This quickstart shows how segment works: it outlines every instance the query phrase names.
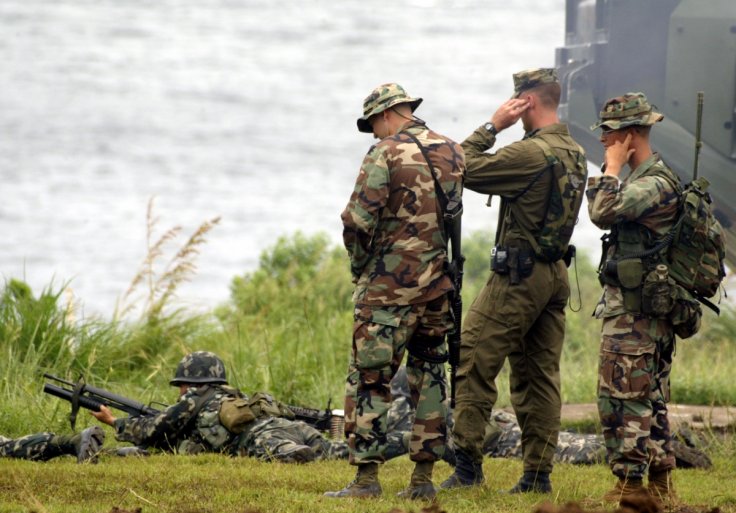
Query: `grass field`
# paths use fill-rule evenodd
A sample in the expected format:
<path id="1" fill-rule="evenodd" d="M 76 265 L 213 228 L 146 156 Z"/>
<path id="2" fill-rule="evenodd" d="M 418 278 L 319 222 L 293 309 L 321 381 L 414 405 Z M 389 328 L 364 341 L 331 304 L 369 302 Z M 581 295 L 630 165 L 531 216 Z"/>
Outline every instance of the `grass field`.
<path id="1" fill-rule="evenodd" d="M 384 492 L 382 498 L 373 500 L 333 499 L 321 497 L 324 491 L 338 489 L 351 480 L 354 472 L 345 461 L 318 462 L 304 465 L 272 464 L 246 458 L 229 458 L 217 455 L 189 456 L 158 455 L 145 458 L 103 457 L 98 465 L 78 465 L 70 458 L 41 463 L 14 460 L 3 461 L 0 476 L 0 513 L 34 512 L 39 513 L 108 513 L 114 506 L 131 511 L 140 506 L 142 512 L 183 513 L 310 512 L 334 513 L 364 511 L 387 513 L 394 508 L 417 511 L 423 504 L 398 499 L 395 494 L 406 486 L 412 465 L 406 456 L 393 460 L 382 466 L 380 478 Z M 483 465 L 487 483 L 475 489 L 439 493 L 438 502 L 448 513 L 494 512 L 529 513 L 539 502 L 548 501 L 560 504 L 575 500 L 590 508 L 613 507 L 600 501 L 600 497 L 612 487 L 613 479 L 605 465 L 585 467 L 562 464 L 556 466 L 552 478 L 554 490 L 552 495 L 527 494 L 509 495 L 498 492 L 512 487 L 521 473 L 521 461 L 488 458 Z M 736 511 L 736 490 L 733 484 L 736 467 L 732 452 L 730 456 L 717 457 L 713 470 L 676 470 L 675 484 L 682 501 L 704 512 L 718 506 L 724 513 Z M 451 468 L 442 461 L 434 472 L 437 483 L 450 475 Z"/>
<path id="2" fill-rule="evenodd" d="M 193 350 L 216 351 L 226 363 L 229 381 L 248 393 L 264 390 L 289 403 L 323 408 L 331 397 L 334 407 L 341 407 L 352 320 L 351 286 L 344 249 L 332 247 L 324 235 L 286 237 L 263 253 L 258 270 L 233 278 L 230 300 L 210 312 L 194 314 L 177 308 L 175 288 L 191 275 L 198 245 L 204 244 L 206 234 L 217 222 L 204 223 L 180 248 L 170 249 L 176 234 L 169 230 L 159 237 L 150 237 L 148 257 L 110 319 L 77 318 L 78 305 L 66 303 L 63 284 L 32 292 L 22 281 L 8 280 L 0 297 L 0 435 L 15 437 L 38 431 L 68 432 L 68 404 L 41 393 L 44 371 L 75 380 L 82 374 L 88 383 L 143 401 L 175 402 L 176 390 L 167 384 L 180 357 Z M 78 466 L 66 458 L 44 464 L 2 459 L 0 477 L 0 512 L 45 512 L 109 511 L 113 505 L 146 511 L 197 512 L 245 512 L 250 507 L 265 511 L 389 511 L 393 506 L 410 507 L 392 497 L 405 485 L 411 463 L 405 458 L 388 463 L 382 476 L 386 496 L 376 504 L 365 502 L 334 503 L 320 498 L 323 491 L 344 486 L 353 476 L 346 462 L 322 462 L 299 467 L 217 456 L 179 457 L 159 455 L 144 459 L 103 458 L 98 466 Z M 720 318 L 706 310 L 703 329 L 695 338 L 679 342 L 673 373 L 673 402 L 716 405 L 736 405 L 736 391 L 732 377 L 736 362 L 732 341 L 736 332 L 736 313 L 727 303 Z M 573 293 L 562 365 L 564 403 L 592 402 L 595 398 L 599 323 L 589 316 L 600 292 L 593 269 L 584 254 L 570 274 Z M 716 444 L 711 455 L 717 464 L 714 471 L 677 471 L 679 493 L 688 503 L 721 507 L 734 512 L 736 471 L 733 446 L 728 442 Z M 449 511 L 527 511 L 544 497 L 510 497 L 496 494 L 497 489 L 510 487 L 520 474 L 520 464 L 514 461 L 486 461 L 488 483 L 481 489 L 450 494 L 439 501 Z M 576 468 L 560 465 L 553 476 L 556 503 L 571 500 L 592 501 L 613 484 L 606 467 Z M 463 242 L 467 259 L 464 295 L 466 309 L 486 280 L 491 235 L 478 232 Z M 507 375 L 499 377 L 500 407 L 508 404 Z M 451 472 L 443 463 L 437 471 L 437 482 Z M 79 427 L 93 424 L 88 415 L 80 415 Z"/>

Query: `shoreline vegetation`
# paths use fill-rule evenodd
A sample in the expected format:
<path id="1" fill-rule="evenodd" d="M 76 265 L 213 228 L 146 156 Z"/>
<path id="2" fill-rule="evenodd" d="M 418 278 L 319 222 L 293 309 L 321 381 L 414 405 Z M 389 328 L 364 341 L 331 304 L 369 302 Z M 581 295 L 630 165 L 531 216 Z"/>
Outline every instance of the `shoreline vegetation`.
<path id="1" fill-rule="evenodd" d="M 287 403 L 324 409 L 330 399 L 333 408 L 341 408 L 352 323 L 352 287 L 345 250 L 331 244 L 326 234 L 284 236 L 261 254 L 258 269 L 232 278 L 229 300 L 206 313 L 192 313 L 176 306 L 176 287 L 194 274 L 197 251 L 219 219 L 207 220 L 168 260 L 166 255 L 182 231 L 176 227 L 155 238 L 156 221 L 150 205 L 148 215 L 149 253 L 110 320 L 95 318 L 77 319 L 75 304 L 67 301 L 64 284 L 36 292 L 20 280 L 8 279 L 0 295 L 0 393 L 4 404 L 0 416 L 0 435 L 15 437 L 38 431 L 68 432 L 69 404 L 42 393 L 44 372 L 75 381 L 81 376 L 88 383 L 143 402 L 175 402 L 176 390 L 167 384 L 181 356 L 193 350 L 212 350 L 224 359 L 229 382 L 246 392 L 267 391 Z M 113 505 L 171 512 L 248 511 L 308 511 L 318 502 L 322 511 L 351 511 L 362 508 L 359 502 L 324 502 L 320 493 L 350 480 L 353 470 L 344 462 L 326 462 L 300 467 L 235 460 L 215 456 L 170 458 L 164 455 L 138 460 L 105 456 L 97 467 L 77 466 L 64 458 L 46 464 L 3 460 L 1 511 L 109 511 Z M 724 301 L 720 318 L 705 308 L 702 331 L 690 340 L 679 341 L 672 374 L 672 403 L 736 406 L 736 388 L 731 380 L 736 358 L 732 340 L 736 337 L 736 311 Z M 581 249 L 570 273 L 573 309 L 568 308 L 566 339 L 562 363 L 563 403 L 594 403 L 600 323 L 590 315 L 601 291 L 592 264 Z M 712 431 L 711 455 L 717 465 L 713 471 L 677 471 L 678 492 L 687 500 L 736 512 L 736 493 L 731 488 L 736 472 L 732 439 Z M 492 479 L 484 488 L 439 498 L 446 511 L 528 511 L 545 496 L 498 499 L 495 490 L 518 479 L 519 463 L 487 461 Z M 561 465 L 554 472 L 555 495 L 546 499 L 563 502 L 600 497 L 613 482 L 606 467 L 577 468 Z M 463 240 L 466 263 L 463 297 L 466 311 L 488 277 L 487 263 L 492 237 L 488 232 L 475 232 Z M 386 465 L 390 492 L 410 471 L 408 458 Z M 499 407 L 508 406 L 508 380 L 504 371 L 499 382 Z M 388 511 L 394 503 L 408 505 L 388 494 L 371 510 Z M 207 477 L 210 473 L 223 479 L 231 475 L 240 484 L 232 489 Z M 77 430 L 95 424 L 90 415 L 79 414 Z M 197 492 L 211 502 L 200 506 L 191 501 Z M 185 476 L 198 484 L 176 499 L 182 486 L 191 487 Z M 596 431 L 599 427 L 590 423 L 568 427 Z M 452 470 L 444 465 L 437 472 L 438 481 Z M 75 497 L 73 489 L 82 481 L 84 491 Z M 111 431 L 106 446 L 115 446 Z"/>

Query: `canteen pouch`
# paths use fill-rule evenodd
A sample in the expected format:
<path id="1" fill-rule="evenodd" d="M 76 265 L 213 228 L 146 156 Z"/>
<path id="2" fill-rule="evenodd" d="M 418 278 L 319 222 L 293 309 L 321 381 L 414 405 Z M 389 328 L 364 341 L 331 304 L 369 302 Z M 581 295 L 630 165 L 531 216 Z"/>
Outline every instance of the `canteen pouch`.
<path id="1" fill-rule="evenodd" d="M 616 265 L 616 273 L 622 290 L 624 301 L 624 307 L 628 312 L 637 313 L 641 312 L 641 290 L 642 280 L 644 273 L 644 266 L 642 260 L 637 258 L 619 260 Z"/>
<path id="2" fill-rule="evenodd" d="M 663 318 L 669 315 L 673 308 L 674 304 L 674 292 L 675 283 L 673 279 L 660 280 L 654 270 L 647 274 L 642 287 L 642 313 L 657 318 Z"/>
<path id="3" fill-rule="evenodd" d="M 248 424 L 255 420 L 256 416 L 250 407 L 248 399 L 233 397 L 228 397 L 223 400 L 220 406 L 219 417 L 220 422 L 226 429 L 232 433 L 239 434 L 243 432 Z"/>

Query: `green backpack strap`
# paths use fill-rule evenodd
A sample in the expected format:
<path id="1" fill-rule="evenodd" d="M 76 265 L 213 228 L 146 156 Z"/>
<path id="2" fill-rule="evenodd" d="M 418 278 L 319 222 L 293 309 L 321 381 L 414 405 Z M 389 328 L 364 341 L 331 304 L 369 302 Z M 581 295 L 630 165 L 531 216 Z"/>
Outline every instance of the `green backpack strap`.
<path id="1" fill-rule="evenodd" d="M 550 170 L 559 162 L 559 158 L 555 155 L 550 146 L 547 142 L 540 138 L 533 137 L 528 140 L 536 144 L 543 152 L 548 163 L 533 179 L 527 187 L 520 193 L 515 196 L 512 201 L 507 202 L 512 214 L 516 220 L 516 224 L 537 255 L 542 253 L 541 248 L 532 234 L 518 219 L 525 218 L 516 203 L 516 200 L 528 191 L 531 187 L 541 176 L 545 171 Z"/>

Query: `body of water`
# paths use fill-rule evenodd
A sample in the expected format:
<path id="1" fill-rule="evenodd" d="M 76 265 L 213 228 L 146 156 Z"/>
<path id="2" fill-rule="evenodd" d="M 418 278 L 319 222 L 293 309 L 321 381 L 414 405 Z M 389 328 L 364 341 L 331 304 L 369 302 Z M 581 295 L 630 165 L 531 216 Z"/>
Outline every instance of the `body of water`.
<path id="1" fill-rule="evenodd" d="M 564 42 L 564 0 L 359 1 L 279 0 L 3 0 L 0 6 L 0 170 L 3 186 L 0 227 L 4 242 L 0 257 L 0 272 L 5 279 L 18 278 L 28 281 L 36 291 L 50 283 L 68 283 L 87 313 L 110 314 L 146 255 L 146 206 L 155 196 L 156 235 L 177 224 L 189 235 L 205 219 L 223 218 L 201 249 L 195 278 L 180 290 L 179 299 L 186 306 L 209 307 L 227 299 L 231 277 L 255 269 L 260 253 L 283 235 L 324 231 L 338 244 L 341 239 L 340 213 L 348 200 L 361 160 L 373 140 L 354 128 L 364 98 L 377 84 L 399 81 L 409 93 L 426 99 L 417 113 L 434 129 L 461 142 L 512 93 L 512 72 L 527 68 L 554 65 L 554 50 Z M 467 192 L 464 226 L 468 231 L 495 228 L 495 208 L 485 208 L 485 197 Z M 596 254 L 598 233 L 583 214 L 576 241 Z M 501 133 L 501 145 L 522 136 L 520 127 Z"/>

